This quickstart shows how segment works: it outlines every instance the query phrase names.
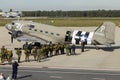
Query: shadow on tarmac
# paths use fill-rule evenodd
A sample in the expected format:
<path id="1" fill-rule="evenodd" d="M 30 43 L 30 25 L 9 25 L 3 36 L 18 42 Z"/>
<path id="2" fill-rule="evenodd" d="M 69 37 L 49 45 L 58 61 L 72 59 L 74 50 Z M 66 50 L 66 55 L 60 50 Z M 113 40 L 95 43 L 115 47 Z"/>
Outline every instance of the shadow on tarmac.
<path id="1" fill-rule="evenodd" d="M 101 49 L 105 51 L 110 51 L 110 52 L 115 50 L 116 49 L 120 49 L 120 46 L 109 46 L 111 47 L 103 46 L 96 46 L 98 47 L 92 46 L 85 46 L 85 49 L 92 49 L 100 50 Z M 76 46 L 77 49 L 81 49 L 81 46 Z M 90 50 L 86 50 L 88 51 Z"/>
<path id="2" fill-rule="evenodd" d="M 29 77 L 32 77 L 32 75 L 23 75 L 25 76 L 20 76 L 16 79 L 21 79 Z"/>

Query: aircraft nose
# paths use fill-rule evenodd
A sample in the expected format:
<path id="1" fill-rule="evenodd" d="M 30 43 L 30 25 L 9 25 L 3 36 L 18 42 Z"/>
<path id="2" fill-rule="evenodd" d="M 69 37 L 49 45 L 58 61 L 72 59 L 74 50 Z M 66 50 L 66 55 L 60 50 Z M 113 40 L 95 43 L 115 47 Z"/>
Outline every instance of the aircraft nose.
<path id="1" fill-rule="evenodd" d="M 12 28 L 12 25 L 8 24 L 6 24 L 5 27 L 9 30 L 13 29 Z"/>

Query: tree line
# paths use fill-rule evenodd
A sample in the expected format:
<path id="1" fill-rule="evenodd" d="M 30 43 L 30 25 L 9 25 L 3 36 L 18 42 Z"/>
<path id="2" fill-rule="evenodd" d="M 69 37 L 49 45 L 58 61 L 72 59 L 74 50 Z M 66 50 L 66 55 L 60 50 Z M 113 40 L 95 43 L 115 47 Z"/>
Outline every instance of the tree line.
<path id="1" fill-rule="evenodd" d="M 120 10 L 98 10 L 84 11 L 63 11 L 59 10 L 57 11 L 22 11 L 23 16 L 26 17 L 120 17 Z"/>

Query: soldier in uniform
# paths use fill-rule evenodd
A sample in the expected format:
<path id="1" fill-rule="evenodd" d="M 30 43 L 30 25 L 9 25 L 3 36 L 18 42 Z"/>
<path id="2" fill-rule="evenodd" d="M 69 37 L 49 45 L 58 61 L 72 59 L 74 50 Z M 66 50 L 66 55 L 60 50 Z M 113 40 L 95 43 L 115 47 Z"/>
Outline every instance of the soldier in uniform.
<path id="1" fill-rule="evenodd" d="M 8 61 L 8 52 L 7 47 L 5 50 L 4 59 Z"/>
<path id="2" fill-rule="evenodd" d="M 51 41 L 50 40 L 48 47 L 49 45 L 49 52 L 51 58 L 53 55 L 53 45 Z"/>
<path id="3" fill-rule="evenodd" d="M 74 44 L 72 44 L 71 49 L 71 55 L 75 55 L 76 54 L 75 51 L 76 48 Z"/>
<path id="4" fill-rule="evenodd" d="M 1 63 L 4 64 L 5 58 L 5 46 L 2 46 L 1 51 Z"/>
<path id="5" fill-rule="evenodd" d="M 27 41 L 23 46 L 23 49 L 28 49 L 29 44 L 28 43 Z"/>
<path id="6" fill-rule="evenodd" d="M 37 48 L 37 62 L 40 62 L 41 58 L 41 49 L 39 48 Z"/>
<path id="7" fill-rule="evenodd" d="M 3 58 L 4 56 L 4 61 L 7 60 L 8 62 L 8 52 L 7 47 L 4 52 Z"/>
<path id="8" fill-rule="evenodd" d="M 49 49 L 50 49 L 49 45 L 46 45 L 45 50 L 46 59 L 48 56 L 49 58 Z"/>
<path id="9" fill-rule="evenodd" d="M 18 57 L 18 63 L 20 63 L 20 62 L 22 51 L 18 48 L 16 51 L 16 53 Z"/>
<path id="10" fill-rule="evenodd" d="M 2 46 L 1 50 L 1 54 L 4 53 L 5 49 L 5 46 Z"/>
<path id="11" fill-rule="evenodd" d="M 28 62 L 29 62 L 29 57 L 30 53 L 29 49 L 25 49 L 24 51 L 25 57 L 25 61 Z"/>
<path id="12" fill-rule="evenodd" d="M 8 63 L 11 64 L 12 62 L 13 53 L 12 50 L 9 50 L 8 53 Z"/>
<path id="13" fill-rule="evenodd" d="M 37 47 L 35 47 L 32 49 L 32 53 L 34 57 L 35 62 L 36 61 L 37 53 Z"/>
<path id="14" fill-rule="evenodd" d="M 55 51 L 54 55 L 58 55 L 59 53 L 59 44 L 55 44 L 54 47 L 54 53 Z"/>
<path id="15" fill-rule="evenodd" d="M 45 46 L 47 45 L 43 45 L 41 48 L 41 57 L 44 58 L 45 58 L 46 54 L 45 53 Z"/>
<path id="16" fill-rule="evenodd" d="M 70 54 L 70 45 L 66 44 L 66 48 L 65 46 L 66 50 L 66 55 L 69 56 Z"/>
<path id="17" fill-rule="evenodd" d="M 64 54 L 64 48 L 65 48 L 64 44 L 60 44 L 60 50 L 61 54 Z"/>
<path id="18" fill-rule="evenodd" d="M 49 45 L 49 47 L 50 57 L 54 56 L 53 55 L 53 44 Z"/>
<path id="19" fill-rule="evenodd" d="M 85 48 L 84 44 L 85 45 L 83 40 L 81 40 L 81 52 L 84 52 L 84 46 Z"/>

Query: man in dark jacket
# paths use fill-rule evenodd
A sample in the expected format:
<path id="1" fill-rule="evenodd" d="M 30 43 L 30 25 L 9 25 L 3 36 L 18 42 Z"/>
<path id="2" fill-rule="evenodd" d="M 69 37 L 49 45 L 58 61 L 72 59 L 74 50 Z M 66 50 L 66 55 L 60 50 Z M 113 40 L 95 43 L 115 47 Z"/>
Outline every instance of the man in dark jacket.
<path id="1" fill-rule="evenodd" d="M 12 78 L 15 79 L 17 78 L 17 73 L 19 64 L 15 61 L 12 65 Z"/>
<path id="2" fill-rule="evenodd" d="M 84 52 L 85 44 L 83 40 L 81 42 L 81 52 Z"/>

